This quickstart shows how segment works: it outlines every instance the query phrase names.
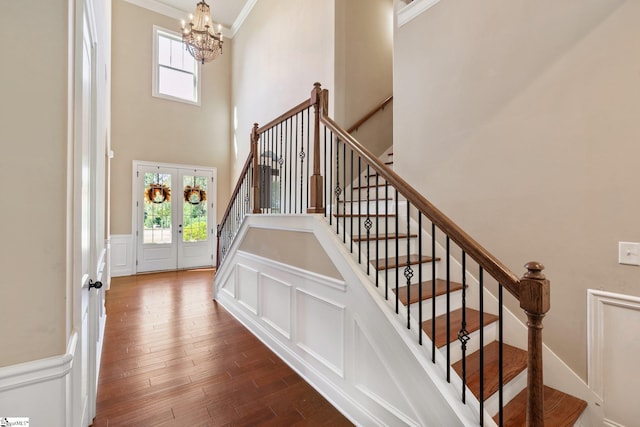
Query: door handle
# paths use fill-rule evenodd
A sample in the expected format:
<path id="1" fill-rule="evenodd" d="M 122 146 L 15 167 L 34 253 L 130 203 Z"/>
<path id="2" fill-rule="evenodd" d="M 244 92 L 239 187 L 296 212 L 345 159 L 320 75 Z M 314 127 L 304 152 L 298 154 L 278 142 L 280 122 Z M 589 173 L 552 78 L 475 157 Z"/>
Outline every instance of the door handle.
<path id="1" fill-rule="evenodd" d="M 89 279 L 89 286 L 88 290 L 90 291 L 92 288 L 99 289 L 103 286 L 102 282 L 100 281 L 93 282 L 92 279 Z"/>

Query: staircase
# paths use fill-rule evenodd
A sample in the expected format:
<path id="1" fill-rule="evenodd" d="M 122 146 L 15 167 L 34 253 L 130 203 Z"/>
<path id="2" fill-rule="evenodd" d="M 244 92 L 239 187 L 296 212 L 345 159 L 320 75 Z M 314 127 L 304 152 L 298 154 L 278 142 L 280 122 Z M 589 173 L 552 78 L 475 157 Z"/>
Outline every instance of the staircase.
<path id="1" fill-rule="evenodd" d="M 530 262 L 523 277 L 518 277 L 415 190 L 393 171 L 393 153 L 391 149 L 378 160 L 327 115 L 328 93 L 316 84 L 309 98 L 271 122 L 252 131 L 252 147 L 218 231 L 218 263 L 223 263 L 247 214 L 321 214 L 363 272 L 434 365 L 443 370 L 447 382 L 457 390 L 459 399 L 475 412 L 479 425 L 520 426 L 574 426 L 588 404 L 584 401 L 544 385 L 542 373 L 542 320 L 550 305 L 549 282 L 542 272 L 542 264 Z M 528 347 L 524 350 L 503 334 L 505 322 L 519 322 L 514 316 L 505 314 L 503 298 L 515 297 L 528 317 Z"/>
<path id="2" fill-rule="evenodd" d="M 377 271 L 377 286 L 388 282 L 398 302 L 417 318 L 422 311 L 421 327 L 438 351 L 447 353 L 447 358 L 454 372 L 462 379 L 465 386 L 463 393 L 470 392 L 493 418 L 498 426 L 526 426 L 527 351 L 505 343 L 501 347 L 498 338 L 497 315 L 467 307 L 464 300 L 469 285 L 442 278 L 441 258 L 425 256 L 417 252 L 418 232 L 426 233 L 422 230 L 411 233 L 399 233 L 396 227 L 405 225 L 409 219 L 405 216 L 396 221 L 402 210 L 397 208 L 404 202 L 395 200 L 395 193 L 387 183 L 381 183 L 378 174 L 363 173 L 345 192 L 352 197 L 339 203 L 335 217 L 348 219 L 347 231 L 351 229 L 351 241 L 358 246 L 354 253 L 362 254 L 369 261 L 368 268 Z M 585 401 L 550 387 L 544 387 L 544 426 L 574 426 L 588 404 Z M 405 280 L 404 271 L 416 271 L 421 266 L 420 270 L 436 276 L 435 282 L 431 279 L 418 282 L 415 274 Z M 352 220 L 361 224 L 360 218 L 373 219 L 376 228 L 365 226 L 354 230 Z M 393 169 L 393 150 L 381 155 L 381 162 Z M 501 378 L 504 385 L 502 395 L 499 396 Z M 505 409 L 499 413 L 499 406 Z"/>

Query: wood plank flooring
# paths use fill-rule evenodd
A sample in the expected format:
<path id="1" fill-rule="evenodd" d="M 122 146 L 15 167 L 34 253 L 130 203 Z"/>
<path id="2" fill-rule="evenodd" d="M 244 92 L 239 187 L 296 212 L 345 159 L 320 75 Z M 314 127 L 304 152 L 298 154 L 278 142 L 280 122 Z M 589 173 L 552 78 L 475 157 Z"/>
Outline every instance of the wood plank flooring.
<path id="1" fill-rule="evenodd" d="M 107 319 L 97 398 L 97 415 L 92 425 L 98 427 L 133 426 L 261 426 L 322 425 L 339 426 L 352 424 L 318 393 L 211 298 L 211 289 L 214 273 L 212 269 L 151 274 L 112 279 L 111 289 L 107 293 Z"/>

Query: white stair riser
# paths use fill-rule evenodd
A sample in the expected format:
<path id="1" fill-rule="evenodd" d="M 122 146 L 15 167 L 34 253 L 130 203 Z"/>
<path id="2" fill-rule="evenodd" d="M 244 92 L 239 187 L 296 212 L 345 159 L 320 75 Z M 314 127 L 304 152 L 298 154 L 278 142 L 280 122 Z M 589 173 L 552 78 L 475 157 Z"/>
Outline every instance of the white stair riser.
<path id="1" fill-rule="evenodd" d="M 447 310 L 447 301 L 446 295 L 441 295 L 435 298 L 436 317 L 445 314 Z M 451 292 L 450 299 L 450 309 L 451 311 L 459 309 L 462 305 L 461 296 L 462 292 L 460 289 L 459 291 Z M 427 320 L 432 318 L 432 309 L 433 299 L 430 299 L 422 301 L 422 321 Z M 420 302 L 416 302 L 410 306 L 411 316 L 418 320 Z"/>
<path id="2" fill-rule="evenodd" d="M 468 335 L 470 339 L 467 343 L 466 355 L 469 355 L 480 349 L 480 330 L 478 330 Z M 486 345 L 493 341 L 497 340 L 497 321 L 484 326 L 484 345 Z M 457 341 L 451 344 L 450 349 L 451 362 L 452 364 L 462 359 L 461 342 Z M 450 326 L 454 329 L 460 330 L 460 324 Z M 442 347 L 440 350 L 444 356 L 446 354 L 446 347 Z"/>
<path id="3" fill-rule="evenodd" d="M 377 259 L 390 258 L 406 255 L 415 251 L 415 244 L 414 239 L 401 238 L 396 241 L 398 241 L 397 250 L 396 247 L 395 240 L 388 239 L 388 242 L 384 240 L 374 240 L 355 242 L 353 244 L 354 252 L 358 251 L 358 246 L 364 258 L 374 261 Z M 366 234 L 362 234 L 362 238 L 366 238 Z M 409 250 L 407 247 L 407 242 L 409 242 Z"/>
<path id="4" fill-rule="evenodd" d="M 348 236 L 357 236 L 359 232 L 361 236 L 366 236 L 367 230 L 365 226 L 366 217 L 334 217 L 332 219 L 332 226 L 335 230 L 336 224 L 336 219 L 338 222 L 338 229 L 342 235 L 343 228 L 345 229 Z M 379 217 L 376 222 L 376 217 L 371 217 L 372 224 L 370 230 L 369 229 L 370 234 L 375 235 L 384 236 L 385 232 L 389 234 L 395 234 L 395 217 Z"/>
<path id="5" fill-rule="evenodd" d="M 338 204 L 338 213 L 357 214 L 363 214 L 368 213 L 373 215 L 396 214 L 396 204 L 389 201 L 369 201 L 363 200 L 365 201 L 346 202 Z"/>
<path id="6" fill-rule="evenodd" d="M 385 275 L 385 270 L 381 270 L 379 273 L 383 284 L 386 276 L 390 287 L 395 287 L 396 283 L 396 269 L 398 276 L 398 286 L 407 286 L 407 280 L 404 274 L 405 266 L 400 266 L 400 267 L 388 269 L 388 275 Z M 422 281 L 431 280 L 432 268 L 431 263 L 422 263 Z M 419 264 L 412 264 L 410 266 L 413 271 L 413 276 L 411 277 L 410 284 L 414 284 L 419 283 Z"/>
<path id="7" fill-rule="evenodd" d="M 370 200 L 377 199 L 383 199 L 387 198 L 392 199 L 395 197 L 395 191 L 391 186 L 379 185 L 365 186 L 365 181 L 362 181 L 362 188 L 357 185 L 352 189 L 348 187 L 345 192 L 341 194 L 340 200 L 362 201 L 367 199 L 367 193 Z"/>
<path id="8" fill-rule="evenodd" d="M 519 393 L 526 388 L 527 382 L 527 370 L 525 369 L 514 378 L 503 386 L 503 402 L 505 405 Z M 487 398 L 485 395 L 485 402 L 484 409 L 493 417 L 498 413 L 499 405 L 499 392 L 497 391 L 493 395 Z"/>

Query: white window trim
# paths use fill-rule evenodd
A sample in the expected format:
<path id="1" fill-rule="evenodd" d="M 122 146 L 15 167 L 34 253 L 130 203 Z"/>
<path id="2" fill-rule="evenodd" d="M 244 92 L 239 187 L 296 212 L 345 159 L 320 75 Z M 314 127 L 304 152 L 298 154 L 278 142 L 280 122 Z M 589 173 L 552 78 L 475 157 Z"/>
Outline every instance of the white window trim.
<path id="1" fill-rule="evenodd" d="M 196 66 L 195 70 L 196 78 L 196 101 L 192 101 L 185 99 L 161 93 L 158 90 L 159 81 L 158 80 L 158 32 L 162 32 L 176 37 L 181 39 L 181 34 L 156 25 L 154 25 L 152 34 L 153 44 L 152 73 L 152 96 L 155 97 L 178 102 L 199 106 L 201 105 L 201 63 L 195 60 Z"/>

